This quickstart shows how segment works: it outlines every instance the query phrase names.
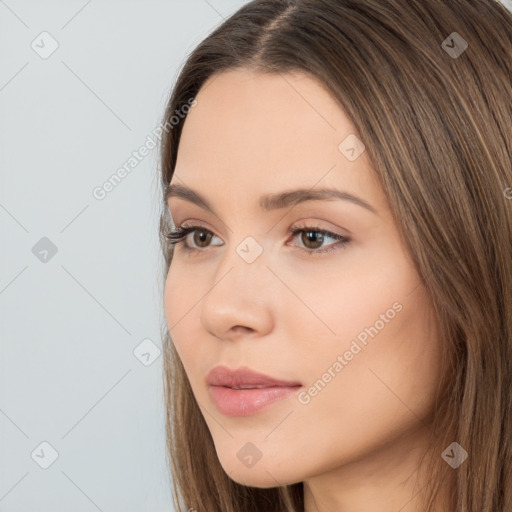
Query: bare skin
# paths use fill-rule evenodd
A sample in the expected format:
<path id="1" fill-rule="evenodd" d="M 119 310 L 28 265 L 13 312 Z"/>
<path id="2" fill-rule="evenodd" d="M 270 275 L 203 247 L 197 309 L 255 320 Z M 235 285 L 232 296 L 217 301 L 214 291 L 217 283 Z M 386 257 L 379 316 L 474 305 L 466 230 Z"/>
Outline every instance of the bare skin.
<path id="1" fill-rule="evenodd" d="M 174 223 L 201 226 L 176 246 L 165 289 L 165 311 L 171 335 L 213 438 L 219 459 L 226 473 L 239 484 L 267 488 L 304 481 L 306 512 L 425 512 L 415 494 L 427 483 L 418 478 L 419 459 L 428 446 L 429 420 L 439 379 L 440 345 L 432 305 L 400 237 L 386 199 L 364 152 L 352 162 L 337 147 L 355 129 L 340 107 L 317 81 L 303 74 L 262 75 L 244 69 L 219 74 L 201 89 L 184 125 L 173 184 L 186 185 L 205 197 L 214 209 L 215 215 L 181 197 L 171 197 L 168 202 Z M 245 366 L 282 380 L 301 382 L 300 392 L 243 418 L 221 414 L 207 389 L 206 374 L 219 363 L 234 369 Z M 266 212 L 259 205 L 260 196 L 300 188 L 342 190 L 368 203 L 375 212 L 351 201 L 338 199 L 310 201 Z M 263 252 L 251 264 L 241 257 L 236 247 L 250 235 Z M 263 456 L 252 468 L 242 464 L 236 453 L 250 441 Z M 322 237 L 313 227 L 350 238 L 344 247 L 329 234 Z M 311 228 L 314 236 L 308 240 L 306 233 L 291 235 L 294 228 Z M 201 228 L 213 233 L 210 239 L 202 243 Z M 184 243 L 196 250 L 187 252 Z M 317 252 L 332 247 L 332 252 Z"/>

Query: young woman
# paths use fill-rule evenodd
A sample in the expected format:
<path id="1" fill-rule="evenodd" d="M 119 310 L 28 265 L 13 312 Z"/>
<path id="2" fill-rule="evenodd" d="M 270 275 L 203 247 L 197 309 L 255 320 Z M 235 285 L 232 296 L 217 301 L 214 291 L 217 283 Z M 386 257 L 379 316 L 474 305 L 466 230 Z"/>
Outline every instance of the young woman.
<path id="1" fill-rule="evenodd" d="M 161 165 L 163 204 L 160 231 L 166 265 L 164 362 L 169 463 L 172 467 L 176 509 L 216 512 L 510 512 L 512 502 L 512 14 L 494 0 L 255 0 L 245 5 L 210 34 L 188 57 L 171 95 L 165 115 Z"/>

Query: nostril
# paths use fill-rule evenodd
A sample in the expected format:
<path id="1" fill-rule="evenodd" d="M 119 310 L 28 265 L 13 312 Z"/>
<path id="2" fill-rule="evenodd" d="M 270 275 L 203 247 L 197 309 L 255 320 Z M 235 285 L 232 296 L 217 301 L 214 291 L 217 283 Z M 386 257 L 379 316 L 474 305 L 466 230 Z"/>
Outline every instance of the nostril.
<path id="1" fill-rule="evenodd" d="M 249 327 L 240 325 L 236 325 L 231 328 L 231 332 L 232 331 L 237 334 L 246 334 L 254 331 L 255 330 Z"/>

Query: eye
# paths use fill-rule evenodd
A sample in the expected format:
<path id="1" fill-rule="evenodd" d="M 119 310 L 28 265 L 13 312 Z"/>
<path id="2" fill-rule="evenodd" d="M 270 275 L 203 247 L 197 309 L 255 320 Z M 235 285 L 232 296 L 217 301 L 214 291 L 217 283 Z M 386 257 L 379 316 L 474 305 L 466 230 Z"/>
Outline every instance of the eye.
<path id="1" fill-rule="evenodd" d="M 211 231 L 201 226 L 191 225 L 179 225 L 164 236 L 174 245 L 183 242 L 183 248 L 188 251 L 200 250 L 207 248 L 209 243 L 214 235 Z M 190 246 L 187 239 L 189 234 L 193 234 L 192 239 L 194 244 L 198 246 Z M 216 245 L 222 245 L 221 243 Z"/>
<path id="2" fill-rule="evenodd" d="M 295 237 L 301 233 L 300 240 L 304 245 L 306 247 L 298 247 L 310 255 L 328 253 L 345 247 L 350 240 L 348 237 L 341 235 L 316 227 L 306 227 L 293 229 L 291 234 Z M 326 239 L 330 238 L 336 241 L 322 249 L 318 249 L 323 245 Z"/>
<path id="3" fill-rule="evenodd" d="M 290 232 L 294 238 L 301 234 L 300 240 L 305 245 L 297 247 L 310 255 L 328 253 L 345 247 L 350 240 L 348 237 L 341 235 L 313 226 L 309 227 L 305 227 L 293 229 Z M 208 248 L 211 241 L 215 235 L 209 230 L 201 226 L 193 225 L 187 226 L 181 224 L 164 236 L 174 245 L 183 242 L 183 249 L 187 251 L 200 251 Z M 331 238 L 335 242 L 321 249 L 325 240 Z M 188 235 L 194 235 L 191 237 L 194 245 L 189 245 Z M 222 243 L 214 245 L 224 245 Z"/>

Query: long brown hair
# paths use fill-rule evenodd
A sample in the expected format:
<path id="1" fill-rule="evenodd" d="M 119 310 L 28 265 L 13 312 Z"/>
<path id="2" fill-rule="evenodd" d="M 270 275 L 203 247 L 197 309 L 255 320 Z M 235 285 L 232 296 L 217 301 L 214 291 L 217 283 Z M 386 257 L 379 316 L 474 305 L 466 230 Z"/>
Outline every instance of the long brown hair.
<path id="1" fill-rule="evenodd" d="M 184 118 L 178 125 L 170 119 L 194 98 L 206 80 L 223 71 L 243 67 L 266 73 L 305 72 L 322 83 L 339 103 L 354 124 L 386 194 L 405 245 L 435 306 L 444 354 L 440 389 L 432 426 L 432 449 L 424 510 L 432 511 L 441 482 L 448 471 L 454 480 L 452 500 L 457 512 L 510 512 L 512 508 L 512 40 L 512 15 L 494 0 L 257 0 L 247 3 L 212 32 L 188 57 L 174 86 L 163 118 L 168 128 L 161 144 L 162 215 L 159 228 L 166 275 L 173 258 L 172 246 L 166 242 L 165 191 L 173 175 Z M 268 489 L 247 487 L 230 480 L 219 463 L 210 434 L 166 325 L 162 331 L 164 342 L 164 379 L 167 419 L 168 462 L 172 470 L 176 509 L 215 512 L 303 512 L 303 483 Z M 450 469 L 440 454 L 455 440 L 470 454 L 458 469 Z"/>

